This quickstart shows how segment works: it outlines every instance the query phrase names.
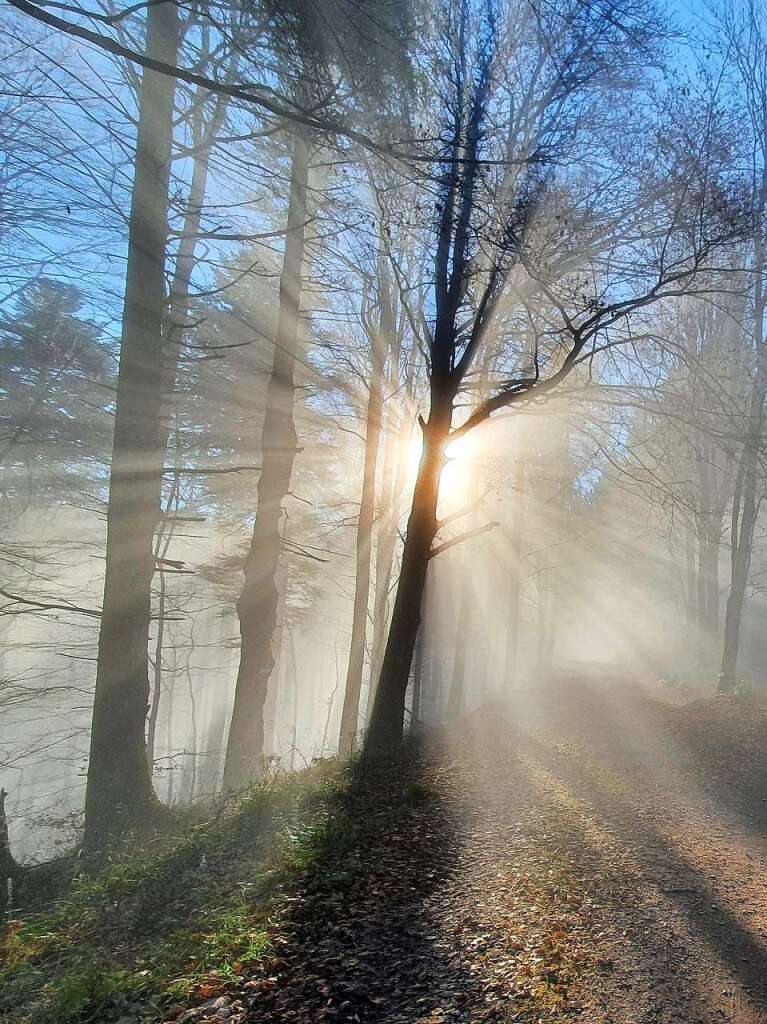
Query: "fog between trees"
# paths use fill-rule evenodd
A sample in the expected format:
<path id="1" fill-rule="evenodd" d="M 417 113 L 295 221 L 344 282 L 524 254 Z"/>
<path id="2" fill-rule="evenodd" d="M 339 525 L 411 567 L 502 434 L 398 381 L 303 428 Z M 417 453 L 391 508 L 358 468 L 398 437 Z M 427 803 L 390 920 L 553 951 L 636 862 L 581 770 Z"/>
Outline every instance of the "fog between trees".
<path id="1" fill-rule="evenodd" d="M 727 691 L 763 684 L 765 595 L 763 544 L 767 154 L 767 12 L 758 0 L 696 8 L 603 0 L 348 4 L 344 2 L 42 6 L 11 0 L 5 5 L 0 119 L 4 200 L 0 209 L 0 361 L 2 488 L 2 782 L 15 857 L 36 860 L 75 838 L 95 858 L 112 836 L 156 822 L 163 805 L 212 803 L 258 779 L 269 764 L 291 769 L 363 747 L 380 754 L 409 730 L 455 720 L 491 699 L 534 702 L 536 687 L 552 676 L 591 674 Z"/>

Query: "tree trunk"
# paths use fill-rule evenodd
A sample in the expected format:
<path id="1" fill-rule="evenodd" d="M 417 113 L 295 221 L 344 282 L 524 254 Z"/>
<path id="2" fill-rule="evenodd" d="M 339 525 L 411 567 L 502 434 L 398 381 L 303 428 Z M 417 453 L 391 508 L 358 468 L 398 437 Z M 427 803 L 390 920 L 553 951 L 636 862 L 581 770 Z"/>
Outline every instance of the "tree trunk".
<path id="1" fill-rule="evenodd" d="M 164 622 L 166 606 L 166 582 L 165 573 L 160 569 L 159 576 L 158 627 L 154 653 L 153 682 L 150 707 L 147 722 L 146 749 L 146 756 L 150 774 L 153 773 L 154 767 L 156 740 L 156 730 L 159 712 L 162 689 L 162 665 L 164 638 Z"/>
<path id="2" fill-rule="evenodd" d="M 158 567 L 159 584 L 157 606 L 157 631 L 154 650 L 153 683 L 147 724 L 146 755 L 151 775 L 154 769 L 156 733 L 162 690 L 162 665 L 164 653 L 165 623 L 167 604 L 166 574 L 161 563 Z M 166 558 L 173 535 L 174 523 L 168 524 L 168 517 L 172 510 L 178 512 L 180 480 L 176 473 L 165 507 L 160 527 L 156 535 L 154 554 L 155 559 Z"/>
<path id="3" fill-rule="evenodd" d="M 522 540 L 524 532 L 525 468 L 525 456 L 520 452 L 516 460 L 513 486 L 514 490 L 515 504 L 512 521 L 512 532 L 510 558 L 508 613 L 505 662 L 505 677 L 507 686 L 518 687 L 518 661 L 520 626 Z"/>
<path id="4" fill-rule="evenodd" d="M 723 650 L 718 692 L 732 692 L 735 687 L 742 615 L 752 556 L 754 534 L 759 507 L 756 492 L 765 399 L 767 392 L 767 340 L 765 336 L 765 317 L 767 301 L 765 274 L 766 268 L 764 231 L 767 208 L 767 167 L 762 172 L 759 209 L 754 248 L 754 336 L 756 351 L 756 373 L 750 402 L 748 428 L 739 472 L 740 476 L 733 507 L 732 527 L 731 582 L 726 609 Z M 738 511 L 741 486 L 742 490 L 742 510 L 738 524 Z"/>
<path id="5" fill-rule="evenodd" d="M 720 621 L 720 606 L 719 560 L 724 513 L 716 510 L 711 516 L 708 523 L 709 539 L 706 561 L 704 566 L 706 595 L 707 627 L 714 639 L 718 633 Z"/>
<path id="6" fill-rule="evenodd" d="M 400 430 L 384 430 L 384 451 L 381 475 L 381 491 L 378 503 L 379 516 L 377 530 L 375 562 L 375 588 L 373 608 L 373 625 L 372 658 L 367 714 L 368 721 L 372 710 L 372 702 L 374 694 L 374 685 L 379 675 L 386 637 L 386 629 L 388 617 L 389 592 L 396 541 L 395 506 L 396 472 L 400 464 L 395 466 Z"/>
<path id="7" fill-rule="evenodd" d="M 295 769 L 295 759 L 297 751 L 297 732 L 298 710 L 298 686 L 297 663 L 295 647 L 295 634 L 291 631 L 288 638 L 291 666 L 292 685 L 291 690 L 291 733 L 290 756 L 289 764 L 291 771 Z"/>
<path id="8" fill-rule="evenodd" d="M 224 792 L 239 788 L 259 775 L 263 745 L 263 711 L 269 679 L 274 665 L 272 645 L 279 604 L 277 574 L 282 546 L 280 531 L 284 503 L 289 491 L 297 440 L 293 415 L 296 358 L 299 341 L 299 308 L 307 213 L 308 157 L 307 140 L 299 129 L 294 134 L 286 243 L 280 282 L 279 318 L 262 435 L 262 469 L 258 485 L 257 511 L 250 549 L 244 565 L 245 582 L 237 604 L 241 639 L 240 660 L 224 770 Z"/>
<path id="9" fill-rule="evenodd" d="M 203 124 L 204 97 L 199 97 L 193 121 L 193 139 L 194 155 L 191 181 L 185 216 L 170 289 L 169 306 L 158 373 L 160 377 L 162 398 L 164 403 L 175 389 L 180 346 L 189 310 L 190 289 L 207 183 L 212 142 L 224 116 L 228 98 L 218 95 L 215 110 L 207 126 Z M 152 696 L 147 723 L 147 759 L 151 775 L 153 769 L 157 723 L 162 685 L 162 661 L 166 599 L 166 577 L 161 571 L 157 609 L 158 623 L 155 647 Z M 173 529 L 163 536 L 165 520 L 173 505 L 178 509 L 180 477 L 176 474 L 163 519 L 163 523 L 155 538 L 154 557 L 167 555 Z M 169 431 L 167 418 L 161 413 L 159 446 L 167 452 Z M 157 493 L 157 503 L 162 501 L 163 473 L 147 481 L 147 489 L 154 485 Z"/>
<path id="10" fill-rule="evenodd" d="M 173 760 L 174 744 L 174 720 L 173 716 L 176 680 L 175 675 L 171 674 L 167 687 L 167 707 L 165 736 L 167 755 L 168 782 L 165 801 L 168 805 L 172 805 L 174 797 L 175 781 L 175 764 Z"/>
<path id="11" fill-rule="evenodd" d="M 8 913 L 11 908 L 9 898 L 16 897 L 15 889 L 21 877 L 23 870 L 13 856 L 10 846 L 8 823 L 5 806 L 7 794 L 5 789 L 0 788 L 0 929 L 5 929 Z"/>
<path id="12" fill-rule="evenodd" d="M 540 567 L 537 574 L 538 617 L 536 671 L 538 678 L 537 682 L 539 686 L 547 679 L 551 664 L 552 653 L 551 606 L 551 589 L 550 582 L 546 575 L 548 570 Z"/>
<path id="13" fill-rule="evenodd" d="M 220 95 L 216 97 L 216 107 L 208 125 L 203 124 L 204 95 L 198 94 L 192 129 L 193 163 L 189 195 L 170 290 L 168 315 L 159 370 L 163 400 L 167 400 L 175 391 L 181 343 L 189 311 L 191 283 L 206 191 L 213 140 L 225 114 L 227 97 Z M 155 647 L 154 684 L 147 728 L 147 757 L 151 773 L 153 765 L 156 729 L 162 682 L 162 655 L 166 586 L 165 575 L 161 573 L 158 606 L 158 632 Z M 180 474 L 176 473 L 161 528 L 156 539 L 155 555 L 167 556 L 172 534 L 172 528 L 163 538 L 164 524 L 173 503 L 178 510 Z M 160 425 L 162 449 L 167 452 L 170 432 L 167 417 L 162 417 Z M 157 491 L 157 501 L 162 502 L 163 474 L 153 481 Z M 236 57 L 231 64 L 237 67 Z"/>
<path id="14" fill-rule="evenodd" d="M 391 317 L 386 309 L 382 308 L 380 319 L 380 330 L 373 335 L 371 369 L 367 410 L 363 481 L 356 541 L 355 588 L 350 649 L 340 727 L 339 754 L 346 757 L 354 750 L 359 724 L 359 707 L 365 655 L 370 587 L 371 553 L 374 518 L 376 470 L 380 437 L 383 400 L 384 338 L 389 336 Z"/>
<path id="15" fill-rule="evenodd" d="M 204 760 L 200 775 L 201 795 L 210 802 L 217 796 L 218 788 L 219 773 L 225 738 L 226 716 L 225 708 L 215 707 L 212 712 L 208 724 L 205 743 Z"/>
<path id="16" fill-rule="evenodd" d="M 699 560 L 700 616 L 701 633 L 703 648 L 703 665 L 706 670 L 711 670 L 716 661 L 718 646 L 719 620 L 719 555 L 724 514 L 715 510 L 707 513 L 703 518 Z"/>
<path id="17" fill-rule="evenodd" d="M 208 180 L 210 159 L 216 135 L 224 119 L 229 99 L 220 94 L 215 97 L 215 107 L 208 123 L 204 123 L 205 92 L 198 89 L 195 112 L 192 119 L 192 134 L 193 160 L 189 194 L 170 288 L 168 326 L 163 350 L 162 381 L 164 396 L 171 395 L 175 388 L 180 348 L 189 315 L 191 281 L 195 265 Z M 235 54 L 227 70 L 226 81 L 235 79 L 238 60 Z M 165 443 L 167 447 L 168 435 L 166 426 Z"/>
<path id="18" fill-rule="evenodd" d="M 376 556 L 375 592 L 373 622 L 373 644 L 367 712 L 368 723 L 372 715 L 376 688 L 380 676 L 386 644 L 388 619 L 389 598 L 400 514 L 400 502 L 405 483 L 412 426 L 407 413 L 412 403 L 416 359 L 412 357 L 408 368 L 404 401 L 397 428 L 387 440 L 382 483 L 383 498 L 381 502 Z M 398 379 L 398 354 L 395 350 L 391 377 L 392 383 Z"/>
<path id="19" fill-rule="evenodd" d="M 698 511 L 696 517 L 698 546 L 697 601 L 699 634 L 703 648 L 701 660 L 704 667 L 709 669 L 716 654 L 719 625 L 719 556 L 723 519 L 723 511 L 716 506 L 720 504 L 715 487 L 715 448 L 702 436 L 698 442 L 696 459 L 698 480 Z"/>
<path id="20" fill-rule="evenodd" d="M 697 515 L 692 522 L 686 524 L 684 532 L 685 574 L 683 587 L 686 619 L 686 637 L 691 651 L 697 642 L 698 630 L 698 602 L 696 556 L 696 540 L 698 535 L 697 524 Z"/>
<path id="21" fill-rule="evenodd" d="M 336 695 L 340 685 L 340 668 L 338 654 L 338 644 L 337 639 L 334 645 L 335 682 L 327 703 L 327 708 L 322 737 L 320 752 L 320 757 L 326 757 L 325 752 L 327 748 L 328 738 L 335 700 Z"/>
<path id="22" fill-rule="evenodd" d="M 418 633 L 416 643 L 412 704 L 412 714 L 411 723 L 414 730 L 419 725 L 421 718 L 421 692 L 423 671 L 424 653 L 424 645 L 423 626 L 421 626 Z"/>
<path id="23" fill-rule="evenodd" d="M 446 711 L 446 718 L 448 722 L 453 722 L 460 716 L 465 700 L 466 670 L 467 664 L 469 623 L 472 609 L 472 596 L 468 584 L 462 583 L 454 634 L 455 645 Z M 461 577 L 468 571 L 465 563 L 461 568 Z"/>
<path id="24" fill-rule="evenodd" d="M 275 660 L 267 689 L 263 712 L 264 734 L 262 751 L 265 756 L 277 755 L 278 747 L 277 730 L 283 686 L 283 682 L 286 676 L 285 667 L 285 645 L 287 629 L 288 560 L 284 552 L 279 561 L 276 577 L 279 597 L 275 630 L 272 642 L 272 648 Z"/>
<path id="25" fill-rule="evenodd" d="M 166 313 L 165 274 L 168 196 L 175 86 L 174 78 L 145 70 L 142 80 L 130 216 L 122 335 L 116 395 L 113 449 L 109 488 L 105 576 L 85 809 L 84 852 L 95 855 L 108 837 L 142 822 L 153 807 L 154 797 L 146 758 L 145 727 L 149 689 L 148 658 L 154 531 L 161 514 L 157 480 L 162 478 L 164 455 L 160 425 L 163 395 L 160 372 L 162 328 Z M 178 8 L 172 2 L 147 7 L 147 54 L 155 60 L 176 64 L 179 34 Z"/>
<path id="26" fill-rule="evenodd" d="M 696 600 L 698 624 L 701 635 L 705 634 L 707 619 L 707 612 L 706 601 L 707 597 L 706 580 L 706 573 L 708 538 L 704 514 L 700 512 L 696 513 L 697 526 L 697 561 Z"/>
<path id="27" fill-rule="evenodd" d="M 191 754 L 191 760 L 188 764 L 188 782 L 186 803 L 191 804 L 195 797 L 198 773 L 197 766 L 199 751 L 196 698 L 191 669 L 191 656 L 194 645 L 194 637 L 190 634 L 190 646 L 187 653 L 185 668 L 191 716 L 190 744 Z"/>
<path id="28" fill-rule="evenodd" d="M 742 509 L 740 505 L 741 494 L 738 487 L 733 505 L 733 541 L 731 553 L 731 583 L 726 607 L 722 661 L 718 687 L 719 693 L 731 693 L 735 687 L 739 649 L 741 620 L 750 568 L 757 511 L 756 493 L 757 467 L 756 451 L 746 447 L 742 457 Z"/>
<path id="29" fill-rule="evenodd" d="M 415 643 L 421 619 L 421 605 L 433 540 L 438 529 L 437 510 L 440 477 L 445 463 L 444 449 L 451 426 L 453 395 L 432 398 L 432 408 L 428 423 L 424 426 L 423 452 L 414 491 L 402 557 L 402 563 L 389 633 L 368 734 L 368 748 L 375 751 L 383 750 L 401 741 L 404 719 L 405 699 Z"/>

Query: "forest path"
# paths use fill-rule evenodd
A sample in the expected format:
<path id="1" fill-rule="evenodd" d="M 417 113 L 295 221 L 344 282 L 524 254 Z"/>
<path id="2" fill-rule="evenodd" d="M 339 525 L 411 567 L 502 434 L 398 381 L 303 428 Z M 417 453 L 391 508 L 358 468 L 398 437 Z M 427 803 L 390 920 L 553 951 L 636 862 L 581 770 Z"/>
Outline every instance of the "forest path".
<path id="1" fill-rule="evenodd" d="M 544 1010 L 541 1020 L 575 1017 L 600 1024 L 691 1024 L 697 1022 L 767 1023 L 767 709 L 758 702 L 742 704 L 707 699 L 681 707 L 626 689 L 571 684 L 540 695 L 534 712 L 518 710 L 511 735 L 503 724 L 488 725 L 489 715 L 478 716 L 470 736 L 458 744 L 475 787 L 463 789 L 469 816 L 463 852 L 465 886 L 487 910 L 491 947 L 503 949 L 508 928 L 539 944 L 537 973 L 553 960 L 550 977 L 564 986 L 561 1006 L 546 1011 L 545 992 L 532 988 Z M 523 945 L 517 965 L 516 998 L 528 955 Z M 538 1019 L 512 1010 L 506 1020 Z M 487 878 L 483 904 L 481 877 Z"/>
<path id="2" fill-rule="evenodd" d="M 328 877 L 295 898 L 292 925 L 280 933 L 276 957 L 248 987 L 249 1021 L 349 1021 L 418 1024 L 535 1022 L 579 1020 L 591 1024 L 754 1024 L 767 1021 L 767 709 L 710 700 L 683 707 L 631 691 L 571 684 L 536 695 L 535 712 L 494 708 L 469 716 L 433 751 L 365 823 L 351 864 L 339 864 L 338 881 Z M 390 813 L 405 796 L 405 811 Z"/>

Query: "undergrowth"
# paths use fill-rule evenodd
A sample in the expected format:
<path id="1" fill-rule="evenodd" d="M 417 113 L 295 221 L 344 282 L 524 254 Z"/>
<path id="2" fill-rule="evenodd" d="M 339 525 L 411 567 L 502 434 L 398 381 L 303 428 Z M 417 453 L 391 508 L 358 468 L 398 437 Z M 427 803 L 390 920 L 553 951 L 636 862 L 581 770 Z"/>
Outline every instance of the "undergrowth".
<path id="1" fill-rule="evenodd" d="M 181 835 L 159 839 L 152 850 L 125 851 L 94 878 L 76 878 L 64 895 L 46 910 L 8 923 L 0 942 L 0 1020 L 15 1024 L 84 1024 L 130 1016 L 151 1020 L 163 1007 L 191 996 L 207 996 L 236 978 L 271 950 L 269 923 L 277 896 L 294 877 L 311 870 L 326 850 L 333 808 L 349 789 L 349 771 L 322 761 L 301 773 L 274 776 L 249 792 L 235 808 L 186 829 Z"/>

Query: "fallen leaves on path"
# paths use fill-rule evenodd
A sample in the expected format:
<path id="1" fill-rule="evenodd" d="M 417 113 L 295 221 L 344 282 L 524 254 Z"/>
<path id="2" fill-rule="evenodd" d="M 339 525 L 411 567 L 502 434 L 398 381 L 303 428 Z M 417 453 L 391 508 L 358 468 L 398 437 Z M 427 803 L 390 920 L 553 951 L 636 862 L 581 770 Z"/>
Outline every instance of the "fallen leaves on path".
<path id="1" fill-rule="evenodd" d="M 737 713 L 714 702 L 686 709 L 637 695 L 615 697 L 569 692 L 540 702 L 536 718 L 520 723 L 496 713 L 479 714 L 402 765 L 367 776 L 335 819 L 318 866 L 284 900 L 271 935 L 275 953 L 219 1005 L 209 1000 L 193 1019 L 263 1022 L 386 1022 L 392 1024 L 528 1024 L 574 1020 L 597 1024 L 756 1024 L 767 1019 L 767 861 L 764 784 L 767 713 L 747 709 L 748 726 L 740 730 Z"/>

